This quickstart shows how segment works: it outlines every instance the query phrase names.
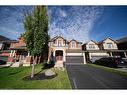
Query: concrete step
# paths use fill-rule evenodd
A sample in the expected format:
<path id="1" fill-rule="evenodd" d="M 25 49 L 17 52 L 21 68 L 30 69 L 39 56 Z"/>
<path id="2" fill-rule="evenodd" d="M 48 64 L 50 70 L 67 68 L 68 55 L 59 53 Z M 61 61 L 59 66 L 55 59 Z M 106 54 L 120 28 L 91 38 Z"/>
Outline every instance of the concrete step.
<path id="1" fill-rule="evenodd" d="M 63 67 L 63 61 L 58 61 L 56 62 L 54 67 Z"/>

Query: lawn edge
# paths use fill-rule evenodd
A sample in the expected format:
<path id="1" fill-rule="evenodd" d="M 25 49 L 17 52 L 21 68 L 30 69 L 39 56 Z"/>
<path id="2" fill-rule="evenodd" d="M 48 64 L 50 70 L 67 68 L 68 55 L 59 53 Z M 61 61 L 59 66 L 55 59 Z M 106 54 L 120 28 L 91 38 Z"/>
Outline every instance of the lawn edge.
<path id="1" fill-rule="evenodd" d="M 118 70 L 114 68 L 107 67 L 94 64 L 89 63 L 86 65 L 90 66 L 102 69 L 108 71 L 122 75 L 127 77 L 127 72 Z"/>

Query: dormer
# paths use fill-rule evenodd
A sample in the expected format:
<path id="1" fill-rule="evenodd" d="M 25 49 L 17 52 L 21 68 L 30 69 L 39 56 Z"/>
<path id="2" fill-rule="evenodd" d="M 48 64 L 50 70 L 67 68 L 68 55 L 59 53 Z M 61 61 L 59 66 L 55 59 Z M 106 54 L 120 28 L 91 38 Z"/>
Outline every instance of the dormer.
<path id="1" fill-rule="evenodd" d="M 99 42 L 99 45 L 101 49 L 110 50 L 114 49 L 118 49 L 117 44 L 118 43 L 114 40 L 110 38 L 107 38 L 103 40 L 104 41 Z"/>

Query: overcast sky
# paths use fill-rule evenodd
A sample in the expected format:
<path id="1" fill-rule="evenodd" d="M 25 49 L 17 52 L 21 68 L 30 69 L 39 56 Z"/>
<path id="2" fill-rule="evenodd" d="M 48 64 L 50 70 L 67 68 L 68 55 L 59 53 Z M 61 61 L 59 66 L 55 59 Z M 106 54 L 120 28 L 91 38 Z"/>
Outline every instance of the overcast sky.
<path id="1" fill-rule="evenodd" d="M 53 37 L 57 35 L 60 35 L 66 38 L 67 39 L 75 39 L 79 41 L 86 42 L 90 40 L 90 39 L 94 40 L 99 41 L 107 37 L 110 37 L 114 39 L 118 39 L 122 37 L 127 36 L 127 7 L 125 6 L 120 7 L 116 6 L 47 6 L 48 10 L 47 13 L 49 17 L 49 31 L 48 31 L 51 37 Z M 16 39 L 24 32 L 23 23 L 22 24 L 23 20 L 24 16 L 23 17 L 24 10 L 33 10 L 33 6 L 0 6 L 0 35 L 6 36 L 7 37 L 11 39 Z"/>

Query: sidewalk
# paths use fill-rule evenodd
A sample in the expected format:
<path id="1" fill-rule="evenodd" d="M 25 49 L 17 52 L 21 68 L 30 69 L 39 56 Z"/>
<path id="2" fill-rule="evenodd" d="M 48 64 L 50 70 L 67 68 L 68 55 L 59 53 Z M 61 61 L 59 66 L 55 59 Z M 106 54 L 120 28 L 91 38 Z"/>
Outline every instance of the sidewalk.
<path id="1" fill-rule="evenodd" d="M 117 70 L 127 72 L 127 68 L 125 67 L 116 69 Z"/>

